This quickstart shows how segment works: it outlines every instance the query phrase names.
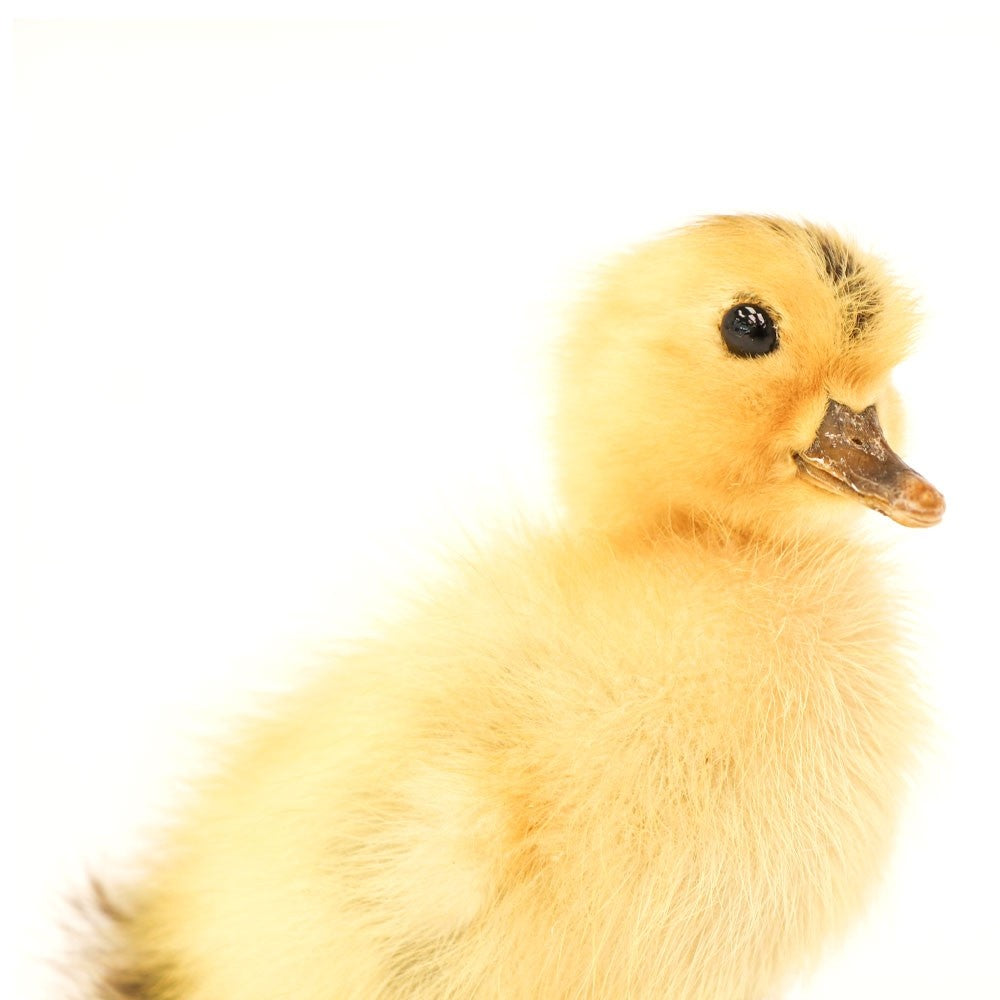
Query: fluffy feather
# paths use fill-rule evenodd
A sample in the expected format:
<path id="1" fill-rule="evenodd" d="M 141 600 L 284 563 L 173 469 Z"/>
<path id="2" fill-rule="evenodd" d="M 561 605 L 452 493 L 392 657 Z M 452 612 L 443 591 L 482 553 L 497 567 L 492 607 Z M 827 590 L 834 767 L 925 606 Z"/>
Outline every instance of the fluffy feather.
<path id="1" fill-rule="evenodd" d="M 247 730 L 168 835 L 146 881 L 126 895 L 98 996 L 103 1000 L 412 1000 L 632 998 L 642 1000 L 759 1000 L 813 960 L 863 906 L 885 862 L 907 771 L 924 722 L 899 632 L 896 585 L 879 554 L 851 535 L 851 519 L 863 509 L 799 479 L 791 455 L 811 443 L 829 397 L 861 409 L 874 403 L 890 433 L 898 420 L 888 372 L 909 343 L 913 309 L 879 263 L 824 230 L 773 219 L 717 216 L 619 259 L 581 310 L 564 346 L 556 436 L 567 521 L 561 530 L 504 537 L 470 557 L 381 638 L 370 641 Z M 722 312 L 741 299 L 766 302 L 779 318 L 782 346 L 768 358 L 734 358 L 718 336 Z"/>

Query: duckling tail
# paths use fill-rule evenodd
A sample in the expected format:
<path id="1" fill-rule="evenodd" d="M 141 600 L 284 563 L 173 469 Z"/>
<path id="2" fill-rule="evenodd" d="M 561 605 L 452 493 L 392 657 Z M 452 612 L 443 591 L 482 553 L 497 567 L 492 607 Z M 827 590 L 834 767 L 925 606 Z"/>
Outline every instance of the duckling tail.
<path id="1" fill-rule="evenodd" d="M 87 893 L 78 906 L 90 929 L 82 961 L 83 975 L 90 978 L 84 987 L 86 1000 L 184 1000 L 185 992 L 173 967 L 161 958 L 152 959 L 142 955 L 129 944 L 133 934 L 134 917 L 127 908 L 117 903 L 101 881 L 91 876 Z"/>

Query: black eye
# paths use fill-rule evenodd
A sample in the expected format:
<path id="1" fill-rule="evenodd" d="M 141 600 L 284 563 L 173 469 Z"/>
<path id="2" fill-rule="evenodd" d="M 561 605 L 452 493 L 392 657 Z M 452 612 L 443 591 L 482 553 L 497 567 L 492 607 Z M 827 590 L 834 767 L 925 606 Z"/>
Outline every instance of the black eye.
<path id="1" fill-rule="evenodd" d="M 779 344 L 773 320 L 768 313 L 758 306 L 744 303 L 731 307 L 722 318 L 721 327 L 722 336 L 730 352 L 739 356 L 755 356 L 767 354 L 775 350 Z"/>

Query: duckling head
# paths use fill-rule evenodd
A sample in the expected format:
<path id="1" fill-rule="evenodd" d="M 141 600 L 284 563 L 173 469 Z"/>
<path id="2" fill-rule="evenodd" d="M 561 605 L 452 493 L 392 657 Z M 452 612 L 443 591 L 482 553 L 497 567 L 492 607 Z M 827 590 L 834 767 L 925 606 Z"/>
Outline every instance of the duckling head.
<path id="1" fill-rule="evenodd" d="M 577 315 L 561 359 L 556 445 L 563 498 L 570 518 L 615 534 L 656 532 L 667 525 L 706 523 L 766 535 L 839 530 L 869 507 L 909 526 L 933 525 L 944 514 L 941 494 L 899 458 L 890 445 L 901 433 L 900 405 L 889 372 L 907 353 L 916 319 L 912 300 L 880 263 L 827 228 L 757 216 L 717 216 L 635 250 L 613 263 Z"/>

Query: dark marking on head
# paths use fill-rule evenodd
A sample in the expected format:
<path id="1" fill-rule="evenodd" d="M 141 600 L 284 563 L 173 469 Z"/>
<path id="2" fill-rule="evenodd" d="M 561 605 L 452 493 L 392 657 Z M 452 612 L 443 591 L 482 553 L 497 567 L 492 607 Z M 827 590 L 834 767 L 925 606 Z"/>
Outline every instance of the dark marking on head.
<path id="1" fill-rule="evenodd" d="M 822 263 L 824 273 L 844 307 L 849 338 L 858 339 L 871 324 L 880 310 L 882 303 L 878 288 L 851 250 L 833 235 L 810 226 L 808 230 Z"/>
<path id="2" fill-rule="evenodd" d="M 826 275 L 833 284 L 838 285 L 855 277 L 858 273 L 858 264 L 850 250 L 827 234 L 820 231 L 813 231 L 813 238 L 822 257 Z"/>
<path id="3" fill-rule="evenodd" d="M 857 277 L 846 282 L 844 286 L 844 292 L 853 310 L 853 323 L 850 333 L 851 339 L 861 337 L 878 313 L 882 305 L 882 300 L 877 287 L 861 272 Z"/>
<path id="4" fill-rule="evenodd" d="M 779 218 L 771 216 L 758 216 L 759 221 L 770 230 L 782 236 L 788 237 L 790 233 L 788 225 L 785 221 Z"/>

